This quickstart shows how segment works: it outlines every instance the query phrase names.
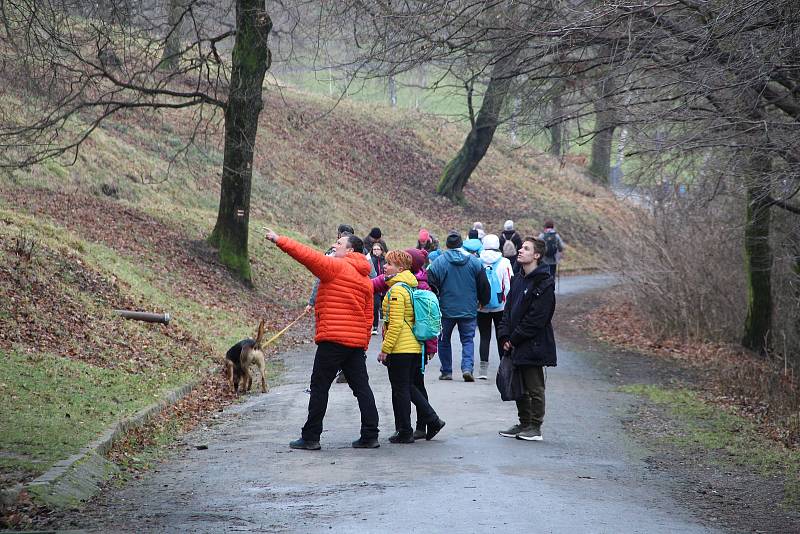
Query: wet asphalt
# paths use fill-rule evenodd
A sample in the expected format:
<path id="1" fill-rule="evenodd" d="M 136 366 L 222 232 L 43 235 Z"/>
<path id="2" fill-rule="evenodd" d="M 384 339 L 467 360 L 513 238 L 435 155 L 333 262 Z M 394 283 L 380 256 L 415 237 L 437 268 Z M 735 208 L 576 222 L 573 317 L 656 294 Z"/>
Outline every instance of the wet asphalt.
<path id="1" fill-rule="evenodd" d="M 315 346 L 311 344 L 284 356 L 288 370 L 281 384 L 265 395 L 257 394 L 220 414 L 215 424 L 187 435 L 184 447 L 141 480 L 110 490 L 83 512 L 82 524 L 73 526 L 92 532 L 417 532 L 647 533 L 714 532 L 670 498 L 671 482 L 663 472 L 648 471 L 644 451 L 625 435 L 621 423 L 632 399 L 616 390 L 589 362 L 593 355 L 559 344 L 559 367 L 547 369 L 547 410 L 541 443 L 499 437 L 498 430 L 516 423 L 516 405 L 500 401 L 493 378 L 499 360 L 494 348 L 490 356 L 490 380 L 465 383 L 457 373 L 452 382 L 438 381 L 438 358 L 430 364 L 425 381 L 433 406 L 448 424 L 434 440 L 394 446 L 386 440 L 394 428 L 389 384 L 385 368 L 376 361 L 380 341 L 374 336 L 368 354 L 368 369 L 381 420 L 381 448 L 373 450 L 354 450 L 349 443 L 358 436 L 359 416 L 356 401 L 346 384 L 333 384 L 320 451 L 293 451 L 287 442 L 298 437 L 305 418 L 308 400 L 307 388 Z M 610 276 L 562 277 L 559 283 L 559 299 L 612 283 Z M 460 369 L 460 349 L 454 332 L 454 369 Z"/>

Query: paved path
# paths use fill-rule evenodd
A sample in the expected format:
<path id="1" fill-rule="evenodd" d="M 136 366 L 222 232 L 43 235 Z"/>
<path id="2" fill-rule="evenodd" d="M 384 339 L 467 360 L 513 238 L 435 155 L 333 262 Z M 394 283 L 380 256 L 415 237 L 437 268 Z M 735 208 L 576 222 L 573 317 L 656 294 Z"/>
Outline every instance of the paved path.
<path id="1" fill-rule="evenodd" d="M 266 395 L 257 395 L 222 414 L 220 424 L 188 436 L 186 448 L 143 480 L 106 494 L 79 526 L 100 531 L 161 532 L 454 532 L 661 533 L 710 532 L 669 497 L 670 482 L 662 474 L 649 472 L 641 460 L 643 453 L 624 434 L 620 420 L 629 401 L 595 371 L 582 354 L 560 345 L 558 368 L 548 370 L 547 403 L 543 442 L 527 442 L 498 437 L 497 430 L 516 422 L 514 403 L 502 403 L 492 380 L 473 383 L 438 381 L 438 360 L 433 361 L 426 380 L 432 403 L 448 424 L 434 441 L 395 446 L 385 441 L 393 427 L 389 382 L 384 368 L 374 360 L 379 346 L 375 337 L 368 353 L 369 371 L 381 418 L 381 448 L 374 450 L 353 450 L 348 444 L 358 436 L 358 407 L 346 384 L 333 384 L 321 452 L 293 451 L 286 445 L 299 435 L 309 399 L 304 390 L 308 382 L 314 346 L 286 355 L 289 370 L 283 384 Z M 607 283 L 597 277 L 561 278 L 562 296 Z M 196 450 L 191 443 L 208 443 L 208 450 Z M 492 372 L 496 368 L 497 354 L 491 354 Z"/>

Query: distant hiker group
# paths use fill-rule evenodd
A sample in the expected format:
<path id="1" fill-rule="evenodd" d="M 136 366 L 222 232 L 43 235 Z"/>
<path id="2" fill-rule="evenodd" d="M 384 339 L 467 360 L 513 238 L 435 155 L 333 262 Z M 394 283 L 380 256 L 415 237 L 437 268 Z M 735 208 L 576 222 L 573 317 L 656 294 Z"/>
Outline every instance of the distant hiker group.
<path id="1" fill-rule="evenodd" d="M 453 380 L 453 352 L 450 338 L 457 327 L 461 345 L 460 370 L 464 382 L 488 379 L 492 330 L 501 359 L 507 358 L 506 372 L 497 374 L 498 388 L 511 385 L 500 382 L 513 379 L 516 386 L 506 388 L 517 405 L 519 423 L 500 431 L 499 435 L 532 441 L 540 441 L 545 404 L 545 367 L 557 365 L 556 348 L 551 321 L 555 308 L 555 271 L 564 251 L 564 243 L 551 220 L 545 221 L 544 230 L 536 237 L 523 237 L 509 219 L 499 234 L 486 233 L 482 222 L 474 222 L 465 239 L 456 229 L 447 234 L 442 250 L 437 239 L 428 229 L 419 229 L 415 248 L 389 250 L 380 228 L 372 228 L 364 240 L 356 236 L 352 225 L 339 225 L 336 242 L 325 254 L 268 229 L 265 237 L 317 276 L 306 310 L 314 309 L 316 352 L 311 377 L 308 416 L 299 438 L 289 444 L 294 449 L 318 450 L 330 388 L 336 377 L 347 382 L 357 400 L 361 414 L 361 436 L 351 444 L 355 448 L 378 448 L 378 414 L 366 367 L 366 354 L 371 336 L 382 335 L 378 360 L 386 366 L 391 387 L 395 428 L 390 443 L 411 443 L 419 439 L 433 439 L 446 425 L 429 402 L 425 384 L 425 368 L 437 354 L 440 362 L 439 380 Z M 474 339 L 477 328 L 480 335 L 478 372 L 474 368 Z M 412 425 L 411 404 L 416 408 L 416 423 Z"/>

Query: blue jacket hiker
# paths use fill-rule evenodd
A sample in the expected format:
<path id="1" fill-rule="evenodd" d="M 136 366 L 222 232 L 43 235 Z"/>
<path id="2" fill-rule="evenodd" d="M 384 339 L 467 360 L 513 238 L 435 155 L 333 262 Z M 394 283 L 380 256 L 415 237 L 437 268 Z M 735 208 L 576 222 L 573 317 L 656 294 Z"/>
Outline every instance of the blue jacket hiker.
<path id="1" fill-rule="evenodd" d="M 442 332 L 439 340 L 440 380 L 452 380 L 452 356 L 451 337 L 453 330 L 457 325 L 462 346 L 461 365 L 463 379 L 467 382 L 473 382 L 474 339 L 479 300 L 485 304 L 489 299 L 489 284 L 481 261 L 475 256 L 465 252 L 462 248 L 463 241 L 458 233 L 454 232 L 447 236 L 446 244 L 447 250 L 430 265 L 428 272 L 428 282 L 438 293 L 442 315 Z"/>

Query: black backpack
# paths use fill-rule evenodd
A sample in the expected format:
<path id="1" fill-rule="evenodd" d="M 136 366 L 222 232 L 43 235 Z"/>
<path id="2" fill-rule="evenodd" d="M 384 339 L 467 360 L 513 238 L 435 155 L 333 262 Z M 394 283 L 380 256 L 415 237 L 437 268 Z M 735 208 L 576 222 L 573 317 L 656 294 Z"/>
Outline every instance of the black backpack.
<path id="1" fill-rule="evenodd" d="M 555 232 L 549 232 L 544 235 L 545 248 L 545 252 L 544 256 L 548 258 L 555 258 L 558 251 L 558 234 Z"/>

